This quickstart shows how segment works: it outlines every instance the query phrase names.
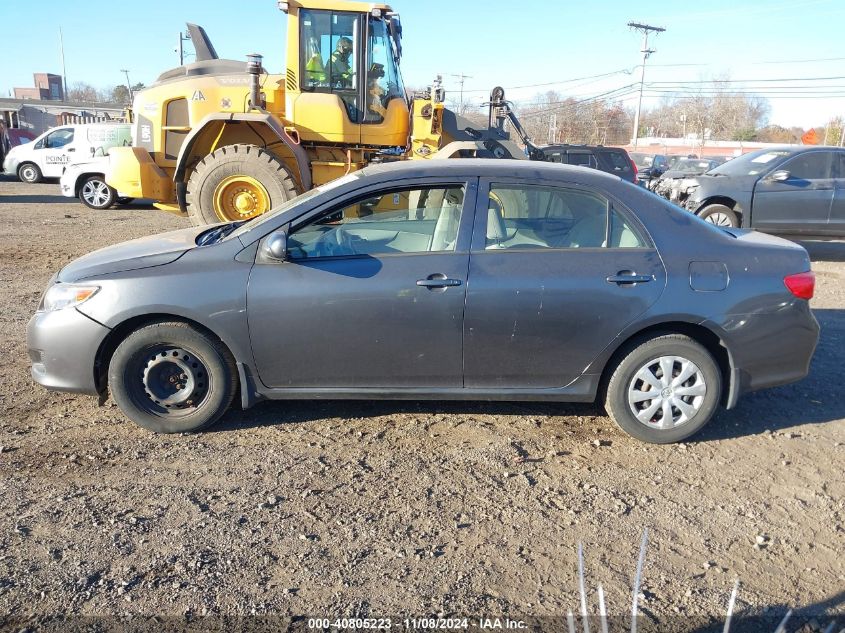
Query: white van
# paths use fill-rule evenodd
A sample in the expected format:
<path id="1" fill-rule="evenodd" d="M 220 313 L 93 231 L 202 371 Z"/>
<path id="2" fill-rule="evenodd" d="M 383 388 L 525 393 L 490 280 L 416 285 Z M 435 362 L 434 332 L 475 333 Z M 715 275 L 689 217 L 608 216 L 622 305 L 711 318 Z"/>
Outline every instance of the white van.
<path id="1" fill-rule="evenodd" d="M 16 174 L 22 182 L 38 183 L 43 178 L 57 178 L 61 176 L 64 168 L 73 162 L 89 160 L 96 156 L 104 156 L 110 147 L 131 145 L 131 128 L 130 124 L 114 123 L 95 123 L 66 125 L 50 129 L 32 141 L 12 148 L 7 154 L 3 163 L 3 172 L 10 174 Z"/>

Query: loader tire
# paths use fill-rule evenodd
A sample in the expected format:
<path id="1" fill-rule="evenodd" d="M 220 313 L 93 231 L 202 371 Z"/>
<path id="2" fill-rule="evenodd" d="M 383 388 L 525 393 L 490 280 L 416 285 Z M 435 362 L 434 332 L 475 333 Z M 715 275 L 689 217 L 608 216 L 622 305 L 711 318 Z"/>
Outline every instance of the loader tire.
<path id="1" fill-rule="evenodd" d="M 280 159 L 271 153 L 255 145 L 245 144 L 236 144 L 219 148 L 206 156 L 199 162 L 188 180 L 186 196 L 188 215 L 195 226 L 225 222 L 247 220 L 267 212 L 299 194 L 298 187 L 290 171 Z"/>

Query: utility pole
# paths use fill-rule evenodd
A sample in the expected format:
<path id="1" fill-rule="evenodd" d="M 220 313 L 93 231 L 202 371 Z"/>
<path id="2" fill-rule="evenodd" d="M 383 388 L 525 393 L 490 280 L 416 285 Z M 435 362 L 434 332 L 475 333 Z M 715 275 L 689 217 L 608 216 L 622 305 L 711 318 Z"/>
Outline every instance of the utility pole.
<path id="1" fill-rule="evenodd" d="M 129 71 L 126 69 L 121 69 L 121 71 L 119 71 L 124 73 L 126 77 L 126 82 L 129 93 L 130 105 L 134 100 L 134 98 L 129 77 Z"/>
<path id="2" fill-rule="evenodd" d="M 556 113 L 553 113 L 550 120 L 549 137 L 549 144 L 555 144 L 557 139 L 557 134 Z"/>
<path id="3" fill-rule="evenodd" d="M 61 27 L 59 27 L 60 54 L 61 58 L 62 69 L 63 89 L 62 99 L 67 101 L 67 85 L 66 72 L 64 51 L 63 44 L 63 36 Z"/>
<path id="4" fill-rule="evenodd" d="M 464 101 L 463 97 L 464 87 L 465 80 L 472 77 L 462 73 L 457 74 L 450 75 L 458 78 L 460 86 L 460 101 L 459 114 L 463 115 L 464 111 Z"/>
<path id="5" fill-rule="evenodd" d="M 628 26 L 634 30 L 643 34 L 643 46 L 642 50 L 643 56 L 641 68 L 640 87 L 638 100 L 634 123 L 633 136 L 633 143 L 635 150 L 638 145 L 638 133 L 641 111 L 644 83 L 645 68 L 646 62 L 649 56 L 656 51 L 648 48 L 648 38 L 650 32 L 660 33 L 665 31 L 665 28 L 632 22 L 628 22 Z"/>
<path id="6" fill-rule="evenodd" d="M 178 53 L 179 53 L 180 66 L 184 65 L 184 55 L 183 42 L 191 40 L 190 33 L 182 33 L 180 30 L 179 35 Z"/>

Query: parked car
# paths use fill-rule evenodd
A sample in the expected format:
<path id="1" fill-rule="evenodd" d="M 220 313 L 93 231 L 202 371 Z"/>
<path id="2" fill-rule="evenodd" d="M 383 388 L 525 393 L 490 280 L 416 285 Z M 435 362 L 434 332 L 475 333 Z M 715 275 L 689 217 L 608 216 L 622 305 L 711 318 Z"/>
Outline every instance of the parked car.
<path id="1" fill-rule="evenodd" d="M 126 204 L 132 201 L 131 197 L 124 196 L 106 183 L 104 174 L 108 166 L 108 156 L 102 156 L 79 162 L 72 163 L 66 166 L 62 174 L 59 182 L 62 195 L 68 197 L 78 197 L 81 202 L 90 208 L 98 210 L 105 210 L 116 204 Z"/>
<path id="2" fill-rule="evenodd" d="M 815 283 L 807 252 L 795 243 L 749 231 L 722 231 L 637 186 L 596 170 L 524 161 L 470 159 L 374 165 L 312 190 L 251 221 L 178 230 L 105 248 L 69 263 L 53 278 L 27 328 L 33 379 L 48 388 L 103 396 L 108 389 L 123 412 L 142 427 L 161 432 L 196 431 L 220 419 L 237 394 L 244 409 L 260 400 L 309 398 L 603 401 L 612 419 L 635 438 L 655 443 L 677 442 L 701 429 L 720 404 L 733 408 L 741 393 L 800 380 L 806 374 L 820 331 L 808 305 Z"/>
<path id="3" fill-rule="evenodd" d="M 117 123 L 96 123 L 94 124 L 67 125 L 54 128 L 42 134 L 32 141 L 11 148 L 6 155 L 3 164 L 3 172 L 10 174 L 16 174 L 21 181 L 29 183 L 38 183 L 44 178 L 59 178 L 64 168 L 72 162 L 86 160 L 92 157 L 105 155 L 106 151 L 112 147 L 131 144 L 130 125 Z"/>
<path id="4" fill-rule="evenodd" d="M 652 154 L 641 152 L 631 152 L 630 156 L 637 168 L 639 181 L 648 188 L 650 181 L 657 178 L 669 168 L 669 157 L 662 154 Z"/>
<path id="5" fill-rule="evenodd" d="M 685 208 L 702 218 L 721 226 L 751 228 L 770 233 L 796 235 L 845 236 L 845 148 L 817 146 L 795 146 L 760 150 L 733 159 L 692 180 L 680 194 L 679 201 Z"/>
<path id="6" fill-rule="evenodd" d="M 613 174 L 633 183 L 637 182 L 637 170 L 627 152 L 622 148 L 600 146 L 558 144 L 541 147 L 547 161 L 556 163 L 589 167 Z"/>
<path id="7" fill-rule="evenodd" d="M 686 188 L 694 176 L 700 175 L 722 164 L 717 160 L 706 158 L 689 158 L 683 157 L 673 162 L 672 166 L 658 178 L 652 181 L 652 191 L 674 202 L 678 202 L 681 190 Z"/>

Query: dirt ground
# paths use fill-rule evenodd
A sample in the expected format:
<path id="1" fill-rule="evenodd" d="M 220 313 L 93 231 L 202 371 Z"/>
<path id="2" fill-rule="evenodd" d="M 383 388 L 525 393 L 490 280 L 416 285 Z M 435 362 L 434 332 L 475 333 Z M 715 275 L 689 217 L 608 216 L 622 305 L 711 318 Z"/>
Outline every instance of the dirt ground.
<path id="1" fill-rule="evenodd" d="M 140 204 L 99 213 L 58 195 L 58 184 L 27 185 L 0 178 L 0 282 L 5 298 L 0 314 L 0 339 L 6 360 L 0 370 L 0 628 L 37 630 L 37 616 L 61 614 L 99 616 L 301 615 L 327 617 L 472 616 L 563 616 L 578 609 L 577 542 L 583 542 L 590 611 L 597 614 L 597 583 L 602 583 L 611 614 L 626 614 L 642 531 L 649 529 L 641 604 L 647 621 L 661 621 L 660 630 L 690 630 L 682 624 L 723 614 L 735 577 L 742 581 L 736 610 L 779 617 L 788 606 L 802 608 L 799 617 L 836 613 L 845 628 L 845 384 L 842 379 L 845 337 L 845 242 L 808 243 L 818 280 L 813 307 L 823 329 L 810 376 L 800 383 L 747 396 L 687 444 L 649 447 L 619 432 L 597 405 L 397 402 L 268 402 L 246 412 L 232 411 L 211 431 L 196 435 L 156 436 L 126 421 L 111 400 L 100 409 L 93 398 L 48 392 L 31 382 L 24 330 L 49 277 L 69 260 L 107 244 L 187 225 L 187 221 Z"/>

